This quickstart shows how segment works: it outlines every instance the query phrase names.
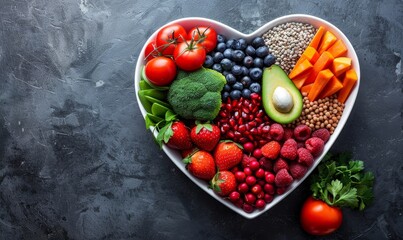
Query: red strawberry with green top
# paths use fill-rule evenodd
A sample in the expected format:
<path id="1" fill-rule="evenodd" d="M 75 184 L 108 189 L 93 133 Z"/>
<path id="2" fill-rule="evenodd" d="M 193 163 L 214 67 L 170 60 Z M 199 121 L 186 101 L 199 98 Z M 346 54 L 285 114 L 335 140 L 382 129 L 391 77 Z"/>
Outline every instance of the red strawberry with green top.
<path id="1" fill-rule="evenodd" d="M 203 150 L 210 151 L 212 151 L 219 141 L 220 139 L 220 129 L 215 125 L 207 123 L 202 124 L 203 123 L 199 123 L 198 122 L 196 126 L 192 128 L 190 136 L 191 136 L 191 139 L 195 145 L 199 148 Z"/>
<path id="2" fill-rule="evenodd" d="M 190 136 L 190 132 L 189 130 L 184 123 L 180 121 L 175 121 L 177 122 L 171 122 L 167 124 L 162 128 L 159 131 L 159 133 L 157 137 L 157 141 L 160 145 L 164 142 L 168 147 L 181 150 L 184 150 L 192 148 L 193 144 L 192 144 Z"/>
<path id="3" fill-rule="evenodd" d="M 215 192 L 221 196 L 227 196 L 232 192 L 236 190 L 237 184 L 236 179 L 233 173 L 229 171 L 219 171 L 214 177 L 211 181 L 211 187 Z"/>
<path id="4" fill-rule="evenodd" d="M 216 172 L 216 170 L 214 160 L 212 155 L 206 151 L 200 150 L 184 159 L 183 158 L 183 162 L 188 165 L 187 166 L 188 171 L 196 177 L 205 180 L 209 181 L 215 176 Z"/>
<path id="5" fill-rule="evenodd" d="M 235 143 L 231 141 L 225 141 L 218 143 L 218 144 L 214 152 L 214 157 L 216 164 L 217 168 L 221 171 L 228 170 L 237 165 L 241 162 L 243 155 L 242 147 Z"/>

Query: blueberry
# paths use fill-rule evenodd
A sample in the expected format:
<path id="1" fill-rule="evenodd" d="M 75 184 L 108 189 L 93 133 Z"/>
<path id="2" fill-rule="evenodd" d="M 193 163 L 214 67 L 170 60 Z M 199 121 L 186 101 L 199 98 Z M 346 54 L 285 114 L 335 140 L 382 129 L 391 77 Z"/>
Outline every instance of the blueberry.
<path id="1" fill-rule="evenodd" d="M 216 63 L 215 63 L 212 68 L 212 69 L 221 73 L 223 70 L 220 64 Z"/>
<path id="2" fill-rule="evenodd" d="M 241 91 L 239 90 L 234 90 L 230 92 L 230 97 L 234 100 L 236 100 L 240 98 L 241 96 Z"/>
<path id="3" fill-rule="evenodd" d="M 238 41 L 239 40 L 234 39 L 234 40 L 231 46 L 232 49 L 235 50 L 237 49 Z"/>
<path id="4" fill-rule="evenodd" d="M 208 55 L 207 54 L 204 62 L 204 65 L 203 66 L 207 68 L 211 68 L 213 66 L 214 62 L 212 56 Z"/>
<path id="5" fill-rule="evenodd" d="M 234 50 L 232 54 L 232 59 L 237 62 L 242 62 L 245 56 L 245 53 L 243 51 L 239 50 Z"/>
<path id="6" fill-rule="evenodd" d="M 231 90 L 231 86 L 227 84 L 225 84 L 223 90 L 224 91 L 229 92 Z"/>
<path id="7" fill-rule="evenodd" d="M 261 89 L 261 88 L 260 84 L 255 82 L 256 83 L 252 83 L 249 88 L 252 93 L 260 93 Z"/>
<path id="8" fill-rule="evenodd" d="M 266 46 L 262 46 L 256 49 L 256 56 L 259 57 L 263 58 L 267 56 L 269 53 L 269 48 Z"/>
<path id="9" fill-rule="evenodd" d="M 248 76 L 249 74 L 249 69 L 247 67 L 243 66 L 241 66 L 242 71 L 242 75 L 244 76 Z"/>
<path id="10" fill-rule="evenodd" d="M 269 67 L 274 64 L 276 59 L 274 55 L 270 54 L 266 56 L 263 61 L 264 61 L 264 66 Z"/>
<path id="11" fill-rule="evenodd" d="M 243 84 L 244 88 L 248 88 L 252 82 L 251 78 L 248 76 L 244 76 L 243 78 L 242 76 L 241 83 Z"/>
<path id="12" fill-rule="evenodd" d="M 225 101 L 229 98 L 227 97 L 231 97 L 230 96 L 229 92 L 223 92 L 222 95 L 222 100 Z"/>
<path id="13" fill-rule="evenodd" d="M 263 68 L 264 65 L 263 60 L 263 59 L 258 57 L 254 59 L 253 62 L 253 66 L 259 68 Z"/>
<path id="14" fill-rule="evenodd" d="M 265 46 L 265 44 L 264 39 L 260 37 L 257 37 L 253 39 L 252 44 L 253 47 L 256 48 L 263 46 Z"/>
<path id="15" fill-rule="evenodd" d="M 223 70 L 222 74 L 225 76 L 229 74 L 230 74 L 230 72 L 225 70 Z"/>
<path id="16" fill-rule="evenodd" d="M 220 63 L 222 59 L 223 61 L 224 57 L 223 53 L 219 52 L 216 52 L 215 54 L 214 52 L 213 59 L 215 63 Z"/>
<path id="17" fill-rule="evenodd" d="M 221 52 L 221 53 L 225 51 L 226 47 L 226 44 L 224 43 L 218 43 L 216 47 L 216 51 Z"/>
<path id="18" fill-rule="evenodd" d="M 248 68 L 252 67 L 253 65 L 253 58 L 250 56 L 246 56 L 243 61 L 243 65 Z"/>
<path id="19" fill-rule="evenodd" d="M 217 36 L 217 42 L 220 43 L 225 43 L 226 40 L 224 36 L 219 34 Z"/>
<path id="20" fill-rule="evenodd" d="M 232 61 L 226 58 L 225 58 L 223 59 L 222 59 L 220 63 L 223 69 L 227 71 L 230 71 L 233 65 Z"/>
<path id="21" fill-rule="evenodd" d="M 236 44 L 236 40 L 234 39 L 229 39 L 226 43 L 227 48 L 232 48 L 232 46 Z"/>
<path id="22" fill-rule="evenodd" d="M 242 92 L 242 96 L 245 98 L 250 98 L 251 92 L 249 89 L 243 89 Z"/>
<path id="23" fill-rule="evenodd" d="M 231 48 L 227 48 L 223 53 L 224 57 L 229 59 L 232 60 L 232 58 L 233 50 Z"/>
<path id="24" fill-rule="evenodd" d="M 238 50 L 244 50 L 246 48 L 247 44 L 246 40 L 242 38 L 240 38 L 236 44 L 235 48 Z"/>
<path id="25" fill-rule="evenodd" d="M 227 84 L 232 85 L 235 83 L 236 83 L 236 77 L 232 74 L 230 73 L 225 76 L 227 83 Z"/>
<path id="26" fill-rule="evenodd" d="M 231 71 L 232 74 L 236 76 L 238 76 L 242 74 L 242 70 L 241 66 L 237 65 L 233 65 L 235 66 L 232 66 Z"/>
<path id="27" fill-rule="evenodd" d="M 262 70 L 259 68 L 254 68 L 250 69 L 249 75 L 250 77 L 253 81 L 257 81 L 261 79 L 262 75 Z"/>
<path id="28" fill-rule="evenodd" d="M 255 49 L 253 46 L 249 45 L 248 45 L 245 50 L 245 53 L 249 56 L 250 56 L 254 57 L 255 55 L 256 50 Z"/>
<path id="29" fill-rule="evenodd" d="M 233 84 L 232 87 L 233 90 L 242 90 L 243 88 L 243 84 L 239 82 L 237 82 Z"/>

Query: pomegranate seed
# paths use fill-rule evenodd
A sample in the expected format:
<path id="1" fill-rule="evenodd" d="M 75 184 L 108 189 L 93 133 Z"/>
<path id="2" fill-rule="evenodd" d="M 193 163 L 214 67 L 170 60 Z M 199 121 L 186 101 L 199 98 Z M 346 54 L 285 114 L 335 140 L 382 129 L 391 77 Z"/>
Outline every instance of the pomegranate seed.
<path id="1" fill-rule="evenodd" d="M 249 167 L 245 167 L 244 170 L 243 170 L 246 175 L 247 176 L 248 176 L 252 175 L 252 171 Z"/>
<path id="2" fill-rule="evenodd" d="M 269 172 L 269 173 L 265 175 L 265 181 L 268 183 L 274 183 L 275 179 L 275 175 L 274 174 Z"/>
<path id="3" fill-rule="evenodd" d="M 243 119 L 248 119 L 248 115 L 244 112 L 243 113 L 242 111 L 241 116 Z"/>
<path id="4" fill-rule="evenodd" d="M 253 151 L 254 147 L 253 143 L 249 142 L 248 142 L 244 144 L 243 143 L 243 147 L 246 152 L 251 153 Z"/>
<path id="5" fill-rule="evenodd" d="M 242 136 L 239 140 L 240 143 L 243 144 L 247 142 L 249 140 L 247 138 L 243 137 Z"/>
<path id="6" fill-rule="evenodd" d="M 230 193 L 229 197 L 230 201 L 234 203 L 240 199 L 240 193 L 236 191 L 234 191 Z"/>
<path id="7" fill-rule="evenodd" d="M 266 205 L 266 202 L 262 199 L 258 199 L 255 204 L 255 207 L 259 209 L 263 209 Z"/>
<path id="8" fill-rule="evenodd" d="M 229 130 L 230 130 L 230 125 L 226 123 L 225 122 L 222 126 L 222 128 L 225 132 Z"/>
<path id="9" fill-rule="evenodd" d="M 270 127 L 271 126 L 267 125 L 263 127 L 262 130 L 263 133 L 269 133 Z"/>
<path id="10" fill-rule="evenodd" d="M 251 192 L 256 195 L 260 193 L 262 191 L 262 187 L 258 184 L 256 184 L 251 188 Z"/>
<path id="11" fill-rule="evenodd" d="M 242 133 L 244 133 L 246 130 L 246 126 L 242 124 L 243 125 L 239 125 L 238 127 L 238 131 Z"/>
<path id="12" fill-rule="evenodd" d="M 254 209 L 252 205 L 245 203 L 242 205 L 242 209 L 247 213 L 249 213 L 253 212 Z"/>
<path id="13" fill-rule="evenodd" d="M 250 175 L 251 176 L 247 176 L 245 180 L 246 184 L 250 186 L 254 185 L 255 183 L 256 185 L 256 179 L 255 177 Z"/>
<path id="14" fill-rule="evenodd" d="M 246 174 L 245 173 L 241 171 L 236 171 L 234 175 L 235 175 L 235 179 L 239 182 L 244 182 L 246 177 Z"/>
<path id="15" fill-rule="evenodd" d="M 251 111 L 247 108 L 246 107 L 242 108 L 242 111 L 247 114 L 251 113 L 249 112 Z"/>
<path id="16" fill-rule="evenodd" d="M 231 105 L 232 107 L 236 107 L 238 103 L 238 101 L 237 100 L 233 100 Z M 231 107 L 231 109 L 232 109 L 232 108 Z"/>
<path id="17" fill-rule="evenodd" d="M 234 137 L 234 133 L 232 131 L 228 131 L 227 133 L 227 137 L 231 139 L 235 138 Z"/>
<path id="18" fill-rule="evenodd" d="M 259 148 L 255 149 L 253 152 L 253 156 L 258 159 L 262 157 L 263 156 L 262 153 L 261 149 Z"/>
<path id="19" fill-rule="evenodd" d="M 249 186 L 245 183 L 240 183 L 238 186 L 238 191 L 242 193 L 245 193 L 249 191 Z"/>
<path id="20" fill-rule="evenodd" d="M 245 193 L 245 202 L 249 204 L 254 204 L 256 200 L 256 196 L 255 195 L 251 193 L 247 193 L 246 195 Z"/>
<path id="21" fill-rule="evenodd" d="M 222 112 L 221 110 L 220 115 L 222 118 L 226 118 L 227 117 L 227 113 L 223 111 Z"/>
<path id="22" fill-rule="evenodd" d="M 253 93 L 250 95 L 251 99 L 256 99 L 254 100 L 259 99 L 259 95 L 257 93 Z"/>
<path id="23" fill-rule="evenodd" d="M 267 203 L 269 203 L 273 201 L 273 195 L 267 194 L 267 192 L 264 196 L 264 201 Z"/>
<path id="24" fill-rule="evenodd" d="M 256 170 L 255 175 L 257 178 L 264 178 L 265 176 L 265 171 L 261 168 L 260 168 Z"/>
<path id="25" fill-rule="evenodd" d="M 266 183 L 263 187 L 264 192 L 271 194 L 274 194 L 275 190 L 274 191 L 274 186 L 272 184 Z"/>

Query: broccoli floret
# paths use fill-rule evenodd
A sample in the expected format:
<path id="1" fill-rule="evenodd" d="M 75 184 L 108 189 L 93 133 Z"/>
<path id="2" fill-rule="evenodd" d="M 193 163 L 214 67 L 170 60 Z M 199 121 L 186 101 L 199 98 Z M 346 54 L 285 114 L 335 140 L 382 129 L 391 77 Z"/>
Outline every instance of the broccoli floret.
<path id="1" fill-rule="evenodd" d="M 177 77 L 171 85 L 168 94 L 168 102 L 172 105 L 173 109 L 177 114 L 186 119 L 209 120 L 213 120 L 217 115 L 221 106 L 221 92 L 226 82 L 224 76 L 220 73 L 213 70 L 201 68 L 202 69 L 189 73 L 183 72 L 179 72 Z"/>

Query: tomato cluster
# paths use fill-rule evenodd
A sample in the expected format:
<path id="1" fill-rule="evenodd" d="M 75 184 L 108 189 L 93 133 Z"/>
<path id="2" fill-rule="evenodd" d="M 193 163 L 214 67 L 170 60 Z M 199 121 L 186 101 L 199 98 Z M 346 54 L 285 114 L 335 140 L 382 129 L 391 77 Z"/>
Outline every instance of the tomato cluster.
<path id="1" fill-rule="evenodd" d="M 185 28 L 178 24 L 172 24 L 162 28 L 157 34 L 156 38 L 148 43 L 145 50 L 145 59 L 146 63 L 144 71 L 149 82 L 157 86 L 167 86 L 175 79 L 177 67 L 185 71 L 194 71 L 202 67 L 206 57 L 206 54 L 214 49 L 217 43 L 217 34 L 215 30 L 209 27 L 201 26 L 192 28 L 187 32 Z"/>

